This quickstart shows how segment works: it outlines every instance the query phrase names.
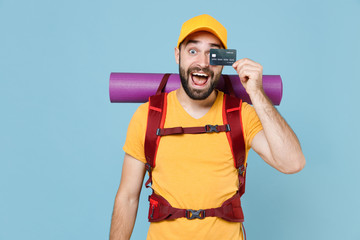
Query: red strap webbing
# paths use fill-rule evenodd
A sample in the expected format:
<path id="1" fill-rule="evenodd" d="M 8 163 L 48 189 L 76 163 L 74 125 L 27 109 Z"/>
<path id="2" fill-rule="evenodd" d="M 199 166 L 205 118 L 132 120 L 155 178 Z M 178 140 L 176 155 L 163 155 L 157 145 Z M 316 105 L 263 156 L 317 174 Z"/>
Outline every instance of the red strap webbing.
<path id="1" fill-rule="evenodd" d="M 149 173 L 149 178 L 145 184 L 146 188 L 152 181 L 152 170 L 155 166 L 156 155 L 160 139 L 160 136 L 157 135 L 156 132 L 158 128 L 163 128 L 165 123 L 166 112 L 167 102 L 167 93 L 162 93 L 165 87 L 170 74 L 165 74 L 163 77 L 158 89 L 157 90 L 156 95 L 150 97 L 149 100 L 148 118 L 145 139 L 144 147 L 145 157 L 147 162 L 146 169 Z"/>
<path id="2" fill-rule="evenodd" d="M 232 197 L 224 202 L 221 206 L 217 208 L 203 209 L 197 210 L 185 209 L 181 209 L 172 207 L 168 201 L 164 198 L 154 193 L 149 197 L 150 205 L 148 217 L 150 222 L 156 222 L 164 220 L 171 220 L 184 217 L 190 220 L 198 218 L 198 219 L 202 219 L 206 217 L 219 217 L 224 219 L 228 221 L 237 222 L 244 222 L 244 217 L 243 212 L 241 206 L 240 196 L 238 192 Z"/>
<path id="3" fill-rule="evenodd" d="M 229 95 L 236 97 L 235 92 L 231 83 L 231 81 L 228 75 L 224 75 L 224 74 L 222 75 L 224 80 L 225 85 L 225 89 L 227 90 Z"/>
<path id="4" fill-rule="evenodd" d="M 154 96 L 149 97 L 149 105 L 147 126 L 145 138 L 145 142 L 144 146 L 145 156 L 147 163 L 151 168 L 155 167 L 155 159 L 159 141 L 161 137 L 156 134 L 158 128 L 163 128 L 165 122 L 167 101 L 167 93 L 163 93 L 168 79 L 171 74 L 164 74 L 160 84 Z"/>
<path id="5" fill-rule="evenodd" d="M 230 131 L 230 126 L 228 125 L 204 125 L 206 126 L 198 127 L 184 127 L 164 128 L 160 129 L 162 128 L 157 129 L 157 135 L 162 136 L 172 135 L 179 134 L 199 134 L 203 133 L 220 132 L 225 132 Z"/>
<path id="6" fill-rule="evenodd" d="M 234 164 L 237 169 L 243 165 L 245 160 L 245 146 L 243 134 L 241 115 L 241 107 L 242 101 L 235 97 L 228 95 L 224 95 L 223 118 L 224 124 L 229 124 L 231 129 L 232 130 L 226 133 L 228 138 L 229 143 L 231 148 L 234 160 Z"/>
<path id="7" fill-rule="evenodd" d="M 239 180 L 239 193 L 241 197 L 244 193 L 245 189 L 246 169 L 245 162 L 245 144 L 244 140 L 242 123 L 241 114 L 241 109 L 242 101 L 236 97 L 228 95 L 224 95 L 223 120 L 225 124 L 230 124 L 231 131 L 226 132 L 227 136 L 233 156 L 234 160 L 234 166 L 239 172 L 238 176 Z"/>
<path id="8" fill-rule="evenodd" d="M 147 187 L 152 181 L 152 170 L 155 166 L 155 162 L 156 156 L 157 151 L 160 140 L 160 136 L 157 136 L 156 132 L 158 128 L 162 128 L 165 122 L 167 98 L 167 93 L 161 93 L 163 94 L 151 96 L 149 100 L 148 120 L 145 138 L 144 148 L 146 161 L 147 160 L 146 169 L 149 173 L 149 178 L 145 185 Z"/>
<path id="9" fill-rule="evenodd" d="M 163 94 L 151 96 L 149 102 L 148 118 L 148 122 L 146 132 L 144 149 L 145 151 L 145 157 L 147 162 L 152 168 L 155 167 L 155 158 L 159 140 L 160 140 L 160 136 L 157 136 L 156 132 L 158 128 L 162 127 L 166 113 L 166 98 L 167 94 L 163 92 Z"/>
<path id="10" fill-rule="evenodd" d="M 165 74 L 164 75 L 160 83 L 155 95 L 158 95 L 162 93 L 163 91 L 164 93 L 165 87 L 169 78 L 171 74 L 167 74 L 169 73 Z"/>

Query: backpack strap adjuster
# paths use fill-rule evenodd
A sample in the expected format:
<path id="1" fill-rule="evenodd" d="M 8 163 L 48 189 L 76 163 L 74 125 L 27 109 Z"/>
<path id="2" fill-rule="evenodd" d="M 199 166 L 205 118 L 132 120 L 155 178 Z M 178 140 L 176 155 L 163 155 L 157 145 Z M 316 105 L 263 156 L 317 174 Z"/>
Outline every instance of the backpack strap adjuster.
<path id="1" fill-rule="evenodd" d="M 194 210 L 188 209 L 186 210 L 185 211 L 185 217 L 190 220 L 193 219 L 197 218 L 200 219 L 204 219 L 206 217 L 205 210 L 199 209 L 201 210 Z"/>
<path id="2" fill-rule="evenodd" d="M 205 130 L 207 133 L 216 132 L 218 133 L 219 132 L 218 127 L 218 125 L 205 125 Z"/>
<path id="3" fill-rule="evenodd" d="M 243 163 L 238 169 L 239 175 L 242 175 L 244 173 L 245 169 L 245 167 Z"/>
<path id="4" fill-rule="evenodd" d="M 161 129 L 159 127 L 156 131 L 156 135 L 159 136 L 161 136 Z"/>
<path id="5" fill-rule="evenodd" d="M 148 163 L 146 163 L 145 166 L 146 172 L 147 170 L 150 174 L 152 170 L 152 169 L 151 165 Z"/>

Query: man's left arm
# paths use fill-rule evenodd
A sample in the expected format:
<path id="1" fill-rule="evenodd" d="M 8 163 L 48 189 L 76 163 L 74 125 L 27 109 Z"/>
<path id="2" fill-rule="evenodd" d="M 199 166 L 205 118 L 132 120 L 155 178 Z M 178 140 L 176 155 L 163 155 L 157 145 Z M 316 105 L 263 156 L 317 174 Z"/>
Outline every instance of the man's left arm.
<path id="1" fill-rule="evenodd" d="M 239 76 L 241 82 L 250 97 L 251 101 L 263 127 L 263 130 L 256 134 L 252 141 L 251 146 L 267 163 L 281 172 L 289 174 L 299 172 L 305 165 L 305 158 L 302 152 L 299 140 L 298 139 L 293 131 L 284 119 L 275 108 L 264 92 L 262 84 L 262 67 L 260 64 L 248 59 L 241 59 L 234 63 L 233 66 Z"/>

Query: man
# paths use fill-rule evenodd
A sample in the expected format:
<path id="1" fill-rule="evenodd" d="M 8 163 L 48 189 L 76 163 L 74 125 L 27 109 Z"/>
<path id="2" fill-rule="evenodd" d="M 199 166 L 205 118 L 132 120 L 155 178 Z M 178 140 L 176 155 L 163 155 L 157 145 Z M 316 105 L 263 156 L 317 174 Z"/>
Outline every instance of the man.
<path id="1" fill-rule="evenodd" d="M 226 134 L 223 132 L 214 134 L 187 134 L 162 137 L 156 154 L 156 166 L 152 172 L 152 187 L 155 193 L 163 197 L 174 207 L 184 209 L 206 209 L 218 207 L 238 191 L 238 173 L 234 166 L 233 158 Z M 209 52 L 211 48 L 227 48 L 226 29 L 210 15 L 201 15 L 187 21 L 183 25 L 175 52 L 175 59 L 178 64 L 181 78 L 181 87 L 167 95 L 167 109 L 165 127 L 186 127 L 203 126 L 207 124 L 223 124 L 222 114 L 224 94 L 215 89 L 223 68 L 222 66 L 213 66 L 209 64 Z M 262 65 L 249 59 L 241 59 L 232 64 L 251 99 L 253 107 L 243 102 L 241 108 L 241 116 L 246 152 L 252 147 L 266 162 L 279 171 L 289 174 L 298 172 L 305 166 L 305 160 L 297 137 L 266 96 L 262 86 Z M 125 153 L 120 186 L 116 196 L 110 234 L 110 239 L 130 239 L 136 216 L 140 191 L 145 173 L 144 143 L 149 103 L 145 103 L 138 108 L 130 123 L 124 149 Z M 203 219 L 188 219 L 183 217 L 172 220 L 167 220 L 151 223 L 147 239 L 244 239 L 240 222 L 231 222 L 218 217 L 207 217 Z"/>

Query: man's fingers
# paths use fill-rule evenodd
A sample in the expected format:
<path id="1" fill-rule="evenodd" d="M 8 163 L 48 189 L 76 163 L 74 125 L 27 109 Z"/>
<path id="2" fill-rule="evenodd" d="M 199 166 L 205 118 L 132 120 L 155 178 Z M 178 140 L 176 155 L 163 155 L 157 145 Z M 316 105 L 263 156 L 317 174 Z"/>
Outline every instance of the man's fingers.
<path id="1" fill-rule="evenodd" d="M 259 74 L 259 71 L 257 70 L 246 69 L 242 69 L 239 73 L 240 80 L 243 82 L 246 82 L 248 79 L 257 78 Z"/>
<path id="2" fill-rule="evenodd" d="M 234 68 L 237 68 L 237 66 L 245 63 L 245 62 L 249 60 L 250 59 L 245 58 L 244 59 L 240 59 L 236 61 L 233 65 Z"/>
<path id="3" fill-rule="evenodd" d="M 262 73 L 262 68 L 261 70 L 258 66 L 250 65 L 244 65 L 242 66 L 237 66 L 239 67 L 235 70 L 238 72 L 239 76 L 242 81 L 247 80 L 246 75 L 248 78 L 252 78 L 257 75 Z M 247 75 L 247 74 L 251 74 L 252 75 Z"/>
<path id="4" fill-rule="evenodd" d="M 262 68 L 261 64 L 255 62 L 249 59 L 245 58 L 243 59 L 241 59 L 237 61 L 232 65 L 234 69 L 238 72 L 239 69 L 246 66 L 258 67 L 262 72 Z"/>
<path id="5" fill-rule="evenodd" d="M 250 70 L 257 71 L 261 71 L 261 70 L 258 66 L 247 64 L 239 66 L 238 66 L 237 70 L 236 68 L 237 72 L 241 73 L 240 72 L 243 70 Z"/>

